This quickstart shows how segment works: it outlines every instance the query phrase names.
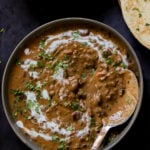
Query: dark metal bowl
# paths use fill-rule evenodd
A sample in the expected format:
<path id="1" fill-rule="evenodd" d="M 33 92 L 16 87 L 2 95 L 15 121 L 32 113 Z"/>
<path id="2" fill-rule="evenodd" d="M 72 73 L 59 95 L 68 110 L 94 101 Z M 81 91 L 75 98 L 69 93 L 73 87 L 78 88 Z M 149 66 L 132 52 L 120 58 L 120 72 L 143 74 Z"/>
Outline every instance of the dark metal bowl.
<path id="1" fill-rule="evenodd" d="M 143 77 L 141 67 L 138 59 L 134 51 L 127 41 L 116 31 L 110 27 L 109 26 L 97 21 L 89 19 L 83 18 L 65 18 L 56 20 L 53 21 L 45 24 L 41 26 L 34 30 L 25 37 L 16 47 L 12 53 L 8 61 L 3 75 L 2 86 L 2 97 L 3 107 L 7 118 L 9 123 L 16 134 L 26 145 L 32 149 L 33 149 L 37 150 L 42 148 L 39 147 L 28 138 L 23 133 L 17 126 L 14 119 L 13 120 L 12 112 L 10 111 L 8 99 L 8 81 L 10 69 L 14 61 L 16 56 L 19 51 L 26 43 L 32 39 L 36 38 L 38 36 L 42 33 L 54 28 L 67 24 L 87 24 L 93 27 L 99 28 L 108 31 L 109 34 L 115 37 L 121 42 L 124 44 L 127 49 L 129 54 L 131 55 L 135 62 L 136 68 L 136 75 L 138 80 L 139 86 L 139 97 L 137 106 L 134 113 L 128 122 L 123 125 L 123 126 L 118 134 L 115 139 L 105 145 L 104 145 L 103 149 L 106 150 L 111 148 L 115 146 L 127 133 L 132 126 L 136 119 L 138 115 L 141 105 L 143 93 Z"/>

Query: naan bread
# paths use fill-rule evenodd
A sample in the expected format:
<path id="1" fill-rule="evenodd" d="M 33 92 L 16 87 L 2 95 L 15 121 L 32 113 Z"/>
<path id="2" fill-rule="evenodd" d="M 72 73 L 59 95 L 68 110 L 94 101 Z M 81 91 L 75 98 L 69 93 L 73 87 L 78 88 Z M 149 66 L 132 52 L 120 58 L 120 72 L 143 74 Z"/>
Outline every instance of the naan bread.
<path id="1" fill-rule="evenodd" d="M 124 19 L 126 23 L 130 30 L 138 41 L 142 44 L 149 49 L 150 49 L 150 0 L 120 0 L 120 4 L 123 16 Z"/>

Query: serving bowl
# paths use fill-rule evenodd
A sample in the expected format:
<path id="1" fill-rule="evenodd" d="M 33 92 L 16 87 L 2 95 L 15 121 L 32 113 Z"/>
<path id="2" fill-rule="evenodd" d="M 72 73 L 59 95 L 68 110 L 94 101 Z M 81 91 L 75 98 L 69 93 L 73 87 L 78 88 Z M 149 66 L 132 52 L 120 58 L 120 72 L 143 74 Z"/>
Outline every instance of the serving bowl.
<path id="1" fill-rule="evenodd" d="M 41 149 L 41 147 L 40 147 L 27 136 L 23 133 L 17 125 L 13 115 L 11 111 L 9 103 L 8 88 L 9 81 L 11 69 L 16 58 L 19 54 L 24 52 L 20 51 L 26 46 L 28 42 L 37 38 L 42 34 L 47 32 L 50 31 L 56 30 L 62 27 L 70 26 L 75 25 L 81 25 L 88 26 L 93 29 L 96 28 L 108 33 L 107 34 L 111 37 L 114 37 L 120 43 L 122 43 L 127 51 L 127 55 L 131 55 L 130 56 L 134 61 L 134 68 L 133 70 L 137 78 L 139 86 L 139 96 L 137 106 L 134 113 L 127 123 L 120 127 L 115 129 L 114 132 L 115 133 L 111 132 L 109 133 L 106 141 L 104 144 L 103 149 L 109 149 L 115 146 L 127 133 L 132 126 L 134 122 L 138 115 L 141 106 L 143 91 L 143 79 L 141 67 L 138 58 L 136 54 L 128 42 L 116 31 L 107 25 L 104 24 L 95 20 L 93 20 L 85 18 L 65 18 L 56 20 L 53 21 L 45 24 L 39 27 L 27 35 L 16 47 L 12 53 L 9 59 L 5 68 L 5 69 L 2 82 L 2 97 L 3 107 L 7 118 L 10 125 L 16 134 L 29 148 L 34 149 Z M 113 139 L 111 139 L 112 137 L 113 135 Z"/>

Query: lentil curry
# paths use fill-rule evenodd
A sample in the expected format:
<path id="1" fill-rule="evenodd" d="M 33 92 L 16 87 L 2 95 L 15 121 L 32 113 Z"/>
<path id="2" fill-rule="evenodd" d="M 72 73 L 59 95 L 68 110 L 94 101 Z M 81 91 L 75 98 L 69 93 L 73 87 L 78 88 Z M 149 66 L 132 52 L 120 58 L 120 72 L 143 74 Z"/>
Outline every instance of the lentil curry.
<path id="1" fill-rule="evenodd" d="M 86 26 L 70 26 L 59 29 L 56 29 L 41 35 L 27 44 L 18 55 L 10 73 L 9 84 L 9 101 L 11 110 L 16 121 L 16 125 L 31 139 L 43 149 L 63 150 L 70 149 L 90 150 L 95 139 L 103 124 L 102 119 L 108 115 L 119 104 L 119 98 L 123 96 L 126 91 L 124 76 L 126 69 L 134 69 L 134 62 L 127 53 L 126 49 L 122 44 L 118 42 L 116 38 L 107 33 L 102 30 Z"/>

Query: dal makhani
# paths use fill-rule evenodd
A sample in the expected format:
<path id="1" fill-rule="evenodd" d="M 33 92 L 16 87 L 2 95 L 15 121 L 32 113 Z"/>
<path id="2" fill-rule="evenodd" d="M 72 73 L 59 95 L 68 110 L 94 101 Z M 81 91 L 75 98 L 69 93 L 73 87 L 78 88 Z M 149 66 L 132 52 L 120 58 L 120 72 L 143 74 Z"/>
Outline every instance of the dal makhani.
<path id="1" fill-rule="evenodd" d="M 93 143 L 103 124 L 102 119 L 108 115 L 119 103 L 119 98 L 123 96 L 126 91 L 124 76 L 126 69 L 132 69 L 134 63 L 132 59 L 128 56 L 126 48 L 113 37 L 109 34 L 99 29 L 95 29 L 85 26 L 69 26 L 46 33 L 26 44 L 16 59 L 11 71 L 9 81 L 9 99 L 11 110 L 16 121 L 16 124 L 23 132 L 43 149 L 63 150 L 67 149 L 71 149 L 89 150 Z M 128 105 L 131 100 L 127 100 Z"/>

